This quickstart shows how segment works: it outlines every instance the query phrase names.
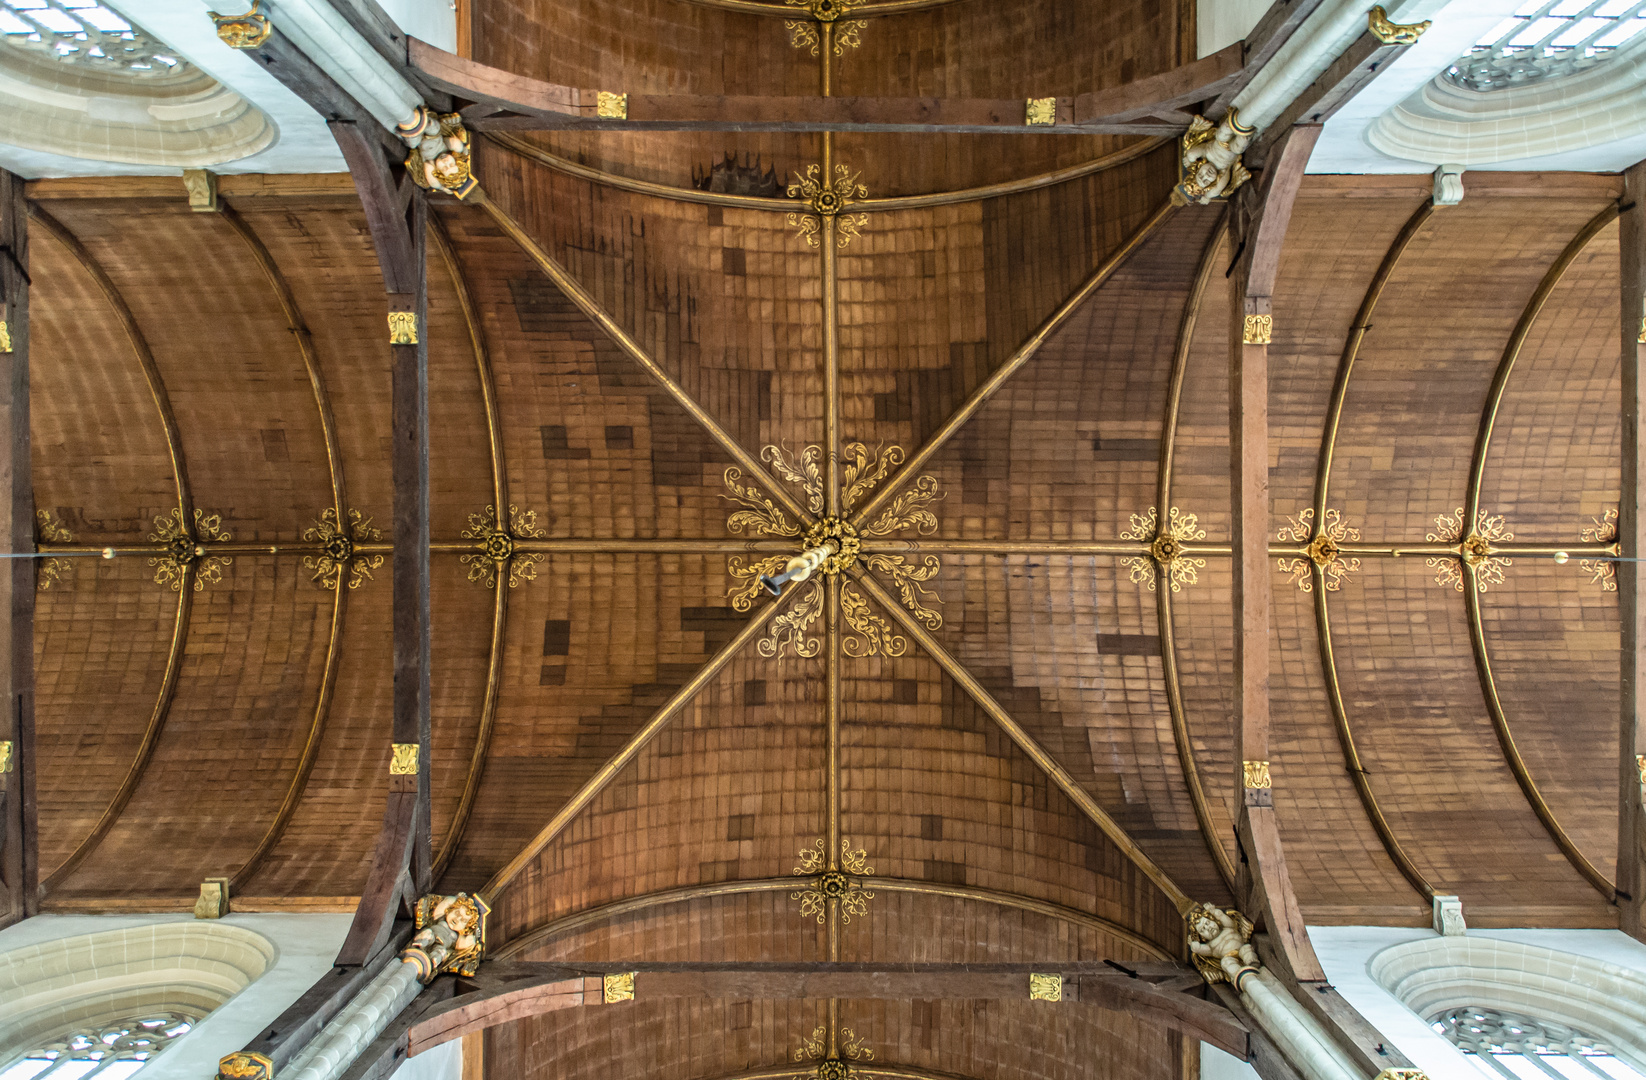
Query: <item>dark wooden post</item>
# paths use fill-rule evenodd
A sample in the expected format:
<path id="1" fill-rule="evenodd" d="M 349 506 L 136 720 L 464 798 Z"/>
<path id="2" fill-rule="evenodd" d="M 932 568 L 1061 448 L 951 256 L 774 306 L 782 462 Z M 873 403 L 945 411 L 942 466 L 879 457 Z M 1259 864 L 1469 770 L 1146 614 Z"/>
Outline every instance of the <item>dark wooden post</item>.
<path id="1" fill-rule="evenodd" d="M 1621 638 L 1621 739 L 1619 843 L 1616 885 L 1621 929 L 1638 940 L 1646 941 L 1646 809 L 1641 805 L 1646 766 L 1646 728 L 1639 719 L 1640 691 L 1646 680 L 1646 609 L 1641 602 L 1640 563 L 1624 561 L 1617 565 Z M 1640 429 L 1644 393 L 1640 369 L 1646 345 L 1646 232 L 1646 162 L 1640 162 L 1625 172 L 1619 219 L 1620 260 L 1623 438 L 1619 523 L 1620 554 L 1626 559 L 1640 559 L 1646 551 L 1646 524 L 1641 515 L 1641 487 L 1645 461 Z"/>
<path id="2" fill-rule="evenodd" d="M 8 914 L 0 926 L 38 912 L 33 695 L 33 624 L 36 572 L 31 559 L 8 559 L 0 580 L 9 617 L 0 631 L 0 680 L 6 712 L 0 723 L 0 741 L 6 741 L 7 771 L 0 773 L 0 798 L 4 805 L 3 852 L 0 863 L 8 899 Z M 0 340 L 0 363 L 5 364 L 4 399 L 0 404 L 0 444 L 6 448 L 0 467 L 0 523 L 9 553 L 34 551 L 34 520 L 30 444 L 28 277 L 28 218 L 23 179 L 0 170 L 0 314 L 10 346 Z"/>

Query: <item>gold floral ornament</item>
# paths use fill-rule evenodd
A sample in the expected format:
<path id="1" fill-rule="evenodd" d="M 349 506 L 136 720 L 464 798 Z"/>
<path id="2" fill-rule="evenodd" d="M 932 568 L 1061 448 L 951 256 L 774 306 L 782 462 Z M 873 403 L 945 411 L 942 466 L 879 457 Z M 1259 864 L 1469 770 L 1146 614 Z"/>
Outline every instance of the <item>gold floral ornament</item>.
<path id="1" fill-rule="evenodd" d="M 73 542 L 72 533 L 47 510 L 36 510 L 36 543 L 69 544 Z M 47 557 L 37 561 L 37 588 L 42 591 L 49 589 L 52 584 L 66 578 L 72 568 L 72 559 Z"/>
<path id="2" fill-rule="evenodd" d="M 193 591 L 201 591 L 207 583 L 216 584 L 222 580 L 222 568 L 233 563 L 230 556 L 208 554 L 207 543 L 224 543 L 232 540 L 232 535 L 222 527 L 221 514 L 207 514 L 199 508 L 193 510 L 191 528 L 185 524 L 181 508 L 174 508 L 169 514 L 154 517 L 155 531 L 148 536 L 150 541 L 164 546 L 166 553 L 149 559 L 148 564 L 155 569 L 154 582 L 180 592 L 192 566 L 193 570 Z"/>
<path id="3" fill-rule="evenodd" d="M 248 1051 L 238 1051 L 220 1059 L 217 1077 L 221 1080 L 273 1080 L 274 1067 L 271 1059 L 265 1055 Z"/>
<path id="4" fill-rule="evenodd" d="M 1595 526 L 1581 530 L 1580 537 L 1583 542 L 1615 545 L 1619 536 L 1617 507 L 1605 510 L 1603 518 L 1591 518 Z M 1617 562 L 1612 559 L 1584 559 L 1579 562 L 1580 568 L 1591 575 L 1590 583 L 1599 585 L 1604 591 L 1616 592 L 1618 587 L 1616 578 Z"/>
<path id="5" fill-rule="evenodd" d="M 790 647 L 797 658 L 811 658 L 820 654 L 821 639 L 807 636 L 809 629 L 821 614 L 824 604 L 823 587 L 821 581 L 814 581 L 807 595 L 792 604 L 788 610 L 774 619 L 769 634 L 757 643 L 757 651 L 766 658 L 782 658 Z"/>
<path id="6" fill-rule="evenodd" d="M 1415 45 L 1422 35 L 1433 23 L 1428 20 L 1412 24 L 1395 24 L 1388 19 L 1386 11 L 1382 6 L 1374 6 L 1368 14 L 1368 29 L 1382 44 Z"/>
<path id="7" fill-rule="evenodd" d="M 808 510 L 813 514 L 821 514 L 824 509 L 824 492 L 820 464 L 822 457 L 822 447 L 817 445 L 806 446 L 797 453 L 792 454 L 783 447 L 776 445 L 768 445 L 762 448 L 761 457 L 779 477 L 791 484 L 800 487 L 808 497 Z"/>
<path id="8" fill-rule="evenodd" d="M 807 200 L 812 213 L 798 212 L 788 214 L 787 222 L 812 248 L 820 245 L 819 235 L 824 218 L 833 221 L 837 247 L 844 249 L 868 222 L 867 214 L 845 212 L 857 201 L 867 197 L 867 189 L 845 165 L 836 165 L 832 182 L 821 176 L 821 166 L 809 165 L 804 174 L 796 173 L 794 182 L 787 187 L 787 197 Z"/>
<path id="9" fill-rule="evenodd" d="M 843 460 L 844 506 L 848 512 L 854 508 L 864 496 L 871 492 L 894 468 L 905 460 L 905 454 L 901 447 L 895 445 L 882 449 L 877 456 L 870 453 L 864 443 L 854 442 L 845 446 Z"/>
<path id="10" fill-rule="evenodd" d="M 397 126 L 396 132 L 411 150 L 404 164 L 415 183 L 427 190 L 442 192 L 463 200 L 479 186 L 472 175 L 471 138 L 458 113 L 438 113 L 418 105 L 411 121 Z"/>
<path id="11" fill-rule="evenodd" d="M 873 611 L 868 602 L 851 583 L 843 583 L 840 590 L 841 615 L 854 633 L 843 638 L 841 648 L 847 656 L 855 658 L 879 655 L 898 658 L 907 651 L 907 639 L 895 633 L 886 619 Z"/>
<path id="12" fill-rule="evenodd" d="M 794 1062 L 813 1061 L 817 1063 L 813 1073 L 817 1080 L 848 1080 L 866 1075 L 863 1071 L 853 1067 L 853 1063 L 873 1061 L 874 1054 L 851 1028 L 839 1027 L 837 1038 L 838 1050 L 830 1050 L 826 1026 L 820 1025 L 813 1030 L 809 1037 L 803 1038 L 799 1049 L 795 1050 L 792 1056 Z"/>
<path id="13" fill-rule="evenodd" d="M 415 933 L 407 947 L 398 955 L 401 961 L 415 966 L 417 980 L 426 985 L 439 975 L 451 972 L 467 977 L 474 975 L 484 954 L 489 907 L 482 897 L 459 892 L 454 895 L 427 895 L 418 900 L 414 915 Z"/>
<path id="14" fill-rule="evenodd" d="M 488 505 L 483 512 L 468 515 L 469 527 L 462 532 L 462 538 L 474 540 L 477 551 L 462 555 L 461 562 L 469 567 L 468 580 L 493 587 L 506 570 L 508 587 L 513 588 L 524 582 L 536 580 L 536 567 L 544 558 L 543 553 L 520 550 L 516 541 L 527 539 L 540 539 L 546 534 L 537 525 L 536 511 L 524 511 L 514 505 L 509 505 L 507 525 L 500 521 L 495 506 Z"/>
<path id="15" fill-rule="evenodd" d="M 1143 514 L 1130 514 L 1130 528 L 1120 534 L 1122 539 L 1149 543 L 1148 553 L 1131 556 L 1127 561 L 1130 580 L 1135 584 L 1146 584 L 1150 592 L 1156 589 L 1156 564 L 1164 575 L 1171 591 L 1180 592 L 1182 586 L 1198 583 L 1198 571 L 1207 565 L 1206 560 L 1187 554 L 1186 544 L 1206 539 L 1206 532 L 1198 527 L 1198 515 L 1182 513 L 1177 507 L 1170 507 L 1166 523 L 1159 523 L 1157 508 L 1151 507 Z"/>
<path id="16" fill-rule="evenodd" d="M 791 899 L 801 901 L 801 918 L 814 917 L 818 923 L 824 923 L 830 901 L 838 903 L 842 922 L 849 923 L 853 916 L 864 917 L 868 911 L 868 903 L 874 896 L 859 879 L 873 876 L 874 870 L 866 861 L 866 849 L 851 849 L 848 841 L 841 839 L 839 869 L 828 869 L 826 841 L 819 838 L 814 845 L 800 850 L 800 863 L 792 872 L 797 876 L 808 876 L 813 878 L 806 888 L 791 894 Z"/>
<path id="17" fill-rule="evenodd" d="M 231 48 L 242 50 L 255 49 L 265 42 L 272 31 L 272 25 L 268 17 L 259 13 L 260 0 L 254 0 L 250 10 L 243 14 L 226 16 L 212 11 L 207 13 L 214 23 L 218 37 Z"/>
<path id="18" fill-rule="evenodd" d="M 347 527 L 340 527 L 335 508 L 326 508 L 315 524 L 302 533 L 303 541 L 322 545 L 320 553 L 303 557 L 304 567 L 313 571 L 312 580 L 326 590 L 336 590 L 347 574 L 347 587 L 352 590 L 373 578 L 373 571 L 381 567 L 385 561 L 384 554 L 358 554 L 356 544 L 381 542 L 382 531 L 371 525 L 372 518 L 363 518 L 358 510 L 349 510 Z"/>
<path id="19" fill-rule="evenodd" d="M 1340 544 L 1359 541 L 1361 537 L 1359 530 L 1348 526 L 1337 509 L 1327 509 L 1319 532 L 1314 529 L 1314 508 L 1305 508 L 1277 532 L 1279 542 L 1303 544 L 1299 557 L 1283 557 L 1279 559 L 1279 568 L 1303 593 L 1313 592 L 1312 566 L 1321 568 L 1326 591 L 1338 591 L 1348 575 L 1361 569 L 1361 559 L 1341 557 Z"/>
<path id="20" fill-rule="evenodd" d="M 1436 570 L 1435 583 L 1443 587 L 1450 585 L 1460 592 L 1465 590 L 1464 562 L 1473 569 L 1476 588 L 1485 593 L 1491 584 L 1503 584 L 1503 569 L 1513 564 L 1511 559 L 1493 553 L 1493 543 L 1513 541 L 1514 536 L 1507 529 L 1502 515 L 1489 516 L 1485 511 L 1478 511 L 1474 529 L 1464 536 L 1465 509 L 1460 506 L 1452 515 L 1436 515 L 1436 530 L 1425 535 L 1428 542 L 1457 543 L 1457 555 L 1434 556 L 1426 559 L 1426 565 Z"/>
<path id="21" fill-rule="evenodd" d="M 844 48 L 860 46 L 860 33 L 868 24 L 861 20 L 839 21 L 864 0 L 785 0 L 787 5 L 806 9 L 810 19 L 785 20 L 784 27 L 790 34 L 791 48 L 809 48 L 811 56 L 818 57 L 820 40 L 818 27 L 819 23 L 833 23 L 834 56 L 844 56 Z"/>

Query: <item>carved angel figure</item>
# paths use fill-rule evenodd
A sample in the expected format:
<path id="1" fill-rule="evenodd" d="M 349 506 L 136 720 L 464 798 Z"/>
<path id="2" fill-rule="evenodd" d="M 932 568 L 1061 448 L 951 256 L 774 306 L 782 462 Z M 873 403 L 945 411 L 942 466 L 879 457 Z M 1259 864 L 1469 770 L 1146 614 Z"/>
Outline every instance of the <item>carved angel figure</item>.
<path id="1" fill-rule="evenodd" d="M 1244 978 L 1258 970 L 1259 960 L 1249 941 L 1254 928 L 1250 920 L 1235 909 L 1225 910 L 1209 903 L 1192 907 L 1185 916 L 1188 926 L 1188 946 L 1197 969 L 1209 983 L 1227 981 L 1239 989 Z"/>
<path id="2" fill-rule="evenodd" d="M 489 910 L 479 898 L 460 893 L 450 896 L 425 896 L 418 902 L 415 919 L 417 931 L 408 946 L 400 955 L 401 961 L 416 965 L 418 981 L 427 983 L 440 974 L 453 971 L 465 975 L 473 975 L 483 953 L 485 932 L 484 919 Z"/>
<path id="3" fill-rule="evenodd" d="M 1182 163 L 1183 173 L 1182 191 L 1187 198 L 1203 205 L 1234 190 L 1251 177 L 1239 159 L 1255 133 L 1255 128 L 1244 128 L 1239 123 L 1236 110 L 1232 108 L 1216 126 L 1203 117 L 1195 117 L 1183 139 Z"/>
<path id="4" fill-rule="evenodd" d="M 423 110 L 423 125 L 410 131 L 400 129 L 401 136 L 412 149 L 405 164 L 415 181 L 426 189 L 440 191 L 461 197 L 467 194 L 471 185 L 471 140 L 458 113 L 442 114 Z"/>

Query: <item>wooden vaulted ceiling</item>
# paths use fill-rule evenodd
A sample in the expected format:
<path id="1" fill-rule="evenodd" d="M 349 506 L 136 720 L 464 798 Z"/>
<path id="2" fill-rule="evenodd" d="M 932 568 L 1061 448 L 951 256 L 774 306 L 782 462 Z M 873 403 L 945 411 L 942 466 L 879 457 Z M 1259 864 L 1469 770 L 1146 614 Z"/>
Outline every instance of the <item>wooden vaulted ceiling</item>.
<path id="1" fill-rule="evenodd" d="M 1616 178 L 1472 173 L 1463 204 L 1426 213 L 1427 178 L 1308 177 L 1282 258 L 1271 351 L 1275 799 L 1295 887 L 1311 922 L 1426 924 L 1428 890 L 1462 895 L 1472 925 L 1616 925 L 1577 862 L 1609 880 L 1616 852 L 1616 597 L 1550 552 L 1617 506 Z M 78 556 L 40 592 L 36 624 L 41 869 L 48 911 L 188 905 L 201 878 L 230 874 L 240 910 L 348 907 L 377 837 L 389 752 L 390 608 L 387 568 L 329 589 L 304 562 L 304 532 L 339 501 L 386 530 L 391 505 L 381 279 L 348 178 L 224 178 L 226 214 L 191 213 L 175 180 L 34 184 L 33 400 L 36 505 L 81 548 L 120 548 L 114 560 Z M 791 898 L 798 854 L 826 832 L 828 766 L 820 660 L 744 648 L 689 706 L 553 836 L 538 835 L 675 690 L 751 617 L 732 608 L 726 471 L 734 462 L 481 211 L 442 200 L 430 252 L 434 815 L 442 890 L 494 889 L 498 943 L 508 956 L 588 959 L 820 959 L 828 932 Z M 1188 896 L 1222 901 L 1233 857 L 1226 285 L 1220 207 L 1187 207 L 1155 219 L 1176 177 L 1172 147 L 1131 144 L 1109 166 L 1056 184 L 875 212 L 835 258 L 842 442 L 914 453 L 1096 268 L 1128 257 L 921 470 L 936 486 L 931 533 L 896 532 L 914 560 L 936 555 L 937 640 Z M 873 866 L 868 913 L 837 927 L 839 957 L 884 960 L 1140 959 L 1179 953 L 1182 924 L 1169 900 L 919 644 L 842 662 L 840 832 Z M 820 159 L 817 136 L 577 135 L 479 142 L 475 171 L 495 201 L 745 449 L 795 452 L 824 441 L 824 263 L 783 211 L 671 198 L 724 151 L 749 152 L 787 177 Z M 1188 55 L 1189 23 L 1153 4 L 1104 8 L 1043 0 L 1008 20 L 969 3 L 873 20 L 834 73 L 842 93 L 1019 94 L 1026 58 L 1045 61 L 1031 91 L 1084 91 L 1164 70 Z M 775 20 L 673 1 L 474 4 L 478 60 L 571 85 L 803 93 L 818 70 Z M 1180 1075 L 1182 1048 L 1146 1020 L 1099 1011 L 1052 1018 L 1025 1003 L 839 1003 L 877 1059 L 924 1072 L 996 1076 Z M 488 1034 L 489 1053 L 701 1077 L 786 1067 L 823 1003 L 645 1003 L 541 1017 Z M 833 159 L 857 172 L 873 197 L 935 193 L 1024 178 L 1120 153 L 1119 137 L 838 136 Z M 1465 594 L 1443 579 L 1453 564 L 1425 538 L 1478 490 L 1524 550 L 1487 590 Z M 155 582 L 153 521 L 180 504 L 219 516 L 236 546 L 220 577 L 180 591 Z M 1360 533 L 1361 557 L 1344 580 L 1312 579 L 1307 592 L 1285 566 L 1283 529 L 1317 501 L 1323 446 L 1330 449 L 1324 507 Z M 533 513 L 546 542 L 533 578 L 488 580 L 464 535 L 493 504 Z M 1163 507 L 1194 516 L 1190 574 L 1174 579 L 1145 554 L 1137 519 Z M 1509 356 L 1514 327 L 1547 277 L 1552 289 Z M 1498 729 L 1511 736 L 1536 800 L 1516 781 Z"/>

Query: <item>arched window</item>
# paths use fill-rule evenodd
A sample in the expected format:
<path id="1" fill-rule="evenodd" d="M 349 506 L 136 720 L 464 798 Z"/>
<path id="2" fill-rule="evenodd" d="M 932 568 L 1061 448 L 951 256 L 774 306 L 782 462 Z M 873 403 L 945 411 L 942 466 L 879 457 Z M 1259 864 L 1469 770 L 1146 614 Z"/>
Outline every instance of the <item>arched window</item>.
<path id="1" fill-rule="evenodd" d="M 187 61 L 96 0 L 0 0 L 0 30 L 9 42 L 21 48 L 49 55 L 55 60 L 138 76 L 162 75 L 185 70 Z"/>
<path id="2" fill-rule="evenodd" d="M 1572 1080 L 1646 1080 L 1641 1073 L 1616 1056 L 1607 1042 L 1568 1026 L 1507 1010 L 1470 1006 L 1448 1009 L 1432 1019 L 1431 1026 L 1469 1056 L 1487 1077 L 1511 1080 L 1546 1080 L 1550 1077 L 1563 1077 Z"/>
<path id="3" fill-rule="evenodd" d="M 198 1016 L 183 1013 L 144 1011 L 123 1019 L 71 1031 L 47 1042 L 22 1056 L 0 1071 L 0 1080 L 122 1080 L 139 1070 L 173 1040 L 188 1032 L 199 1020 Z"/>
<path id="4" fill-rule="evenodd" d="M 1621 46 L 1646 29 L 1646 3 L 1641 0 L 1531 0 L 1481 38 L 1469 53 L 1452 65 L 1443 76 L 1453 84 L 1475 91 L 1495 91 L 1584 70 L 1610 57 Z"/>

